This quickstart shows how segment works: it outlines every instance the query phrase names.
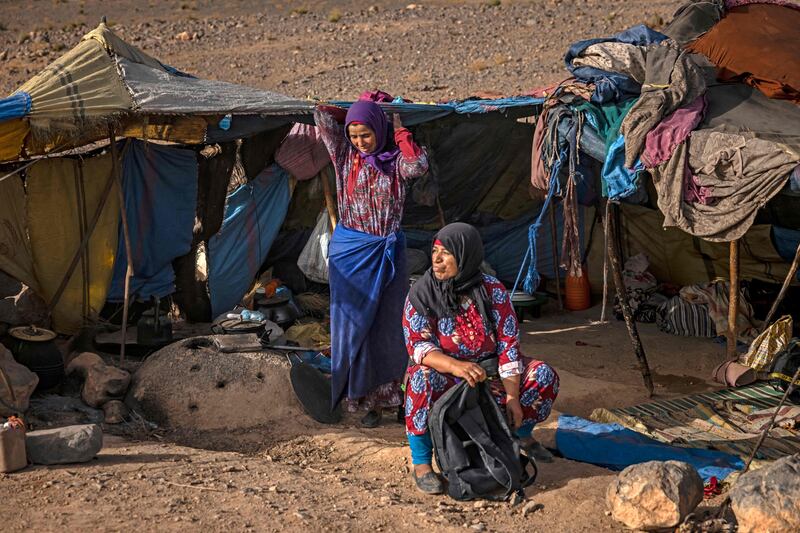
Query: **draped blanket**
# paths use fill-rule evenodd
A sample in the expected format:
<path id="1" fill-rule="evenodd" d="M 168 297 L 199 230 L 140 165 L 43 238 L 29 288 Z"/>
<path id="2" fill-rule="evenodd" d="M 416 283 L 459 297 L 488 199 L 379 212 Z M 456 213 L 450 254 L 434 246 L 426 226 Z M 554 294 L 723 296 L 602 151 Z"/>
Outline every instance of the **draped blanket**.
<path id="1" fill-rule="evenodd" d="M 380 385 L 402 378 L 408 360 L 401 324 L 403 304 L 408 290 L 405 253 L 405 237 L 402 231 L 383 237 L 352 230 L 339 223 L 334 232 L 329 248 L 329 280 L 331 295 L 332 393 L 333 405 L 337 404 L 345 395 L 353 400 L 363 397 Z"/>

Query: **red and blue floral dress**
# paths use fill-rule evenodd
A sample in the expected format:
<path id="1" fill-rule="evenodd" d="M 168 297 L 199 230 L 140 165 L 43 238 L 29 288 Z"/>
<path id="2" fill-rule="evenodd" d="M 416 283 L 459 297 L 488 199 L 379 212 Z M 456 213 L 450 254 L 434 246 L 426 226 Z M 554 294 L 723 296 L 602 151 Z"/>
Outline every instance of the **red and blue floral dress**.
<path id="1" fill-rule="evenodd" d="M 485 323 L 480 314 L 476 303 L 466 296 L 462 298 L 460 312 L 453 318 L 448 317 L 432 320 L 422 314 L 406 299 L 403 316 L 403 328 L 408 352 L 413 361 L 407 372 L 405 407 L 406 428 L 409 435 L 422 435 L 427 432 L 429 411 L 436 400 L 459 381 L 455 376 L 441 373 L 424 365 L 424 358 L 430 351 L 439 350 L 451 357 L 462 360 L 475 361 L 487 355 L 497 355 L 500 378 L 505 378 L 520 375 L 520 402 L 523 413 L 523 427 L 530 428 L 548 417 L 559 388 L 559 379 L 554 369 L 546 363 L 520 355 L 518 338 L 519 332 L 518 322 L 505 286 L 492 276 L 484 275 L 483 284 L 492 301 L 491 323 Z M 505 410 L 506 394 L 501 379 L 494 379 L 489 383 L 492 393 L 501 409 Z"/>

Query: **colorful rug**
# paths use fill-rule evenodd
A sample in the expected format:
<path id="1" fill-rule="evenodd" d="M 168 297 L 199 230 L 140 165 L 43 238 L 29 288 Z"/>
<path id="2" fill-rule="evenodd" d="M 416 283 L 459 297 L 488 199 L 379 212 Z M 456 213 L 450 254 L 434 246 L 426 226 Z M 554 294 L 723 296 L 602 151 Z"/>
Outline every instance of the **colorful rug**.
<path id="1" fill-rule="evenodd" d="M 749 386 L 693 395 L 670 400 L 662 400 L 625 408 L 609 410 L 601 408 L 593 411 L 590 418 L 596 422 L 616 423 L 665 443 L 689 448 L 710 448 L 733 454 L 746 459 L 752 451 L 762 430 L 768 422 L 783 394 L 764 382 Z M 759 450 L 756 459 L 773 460 L 789 454 L 800 453 L 800 406 L 789 404 L 782 408 L 774 427 Z"/>

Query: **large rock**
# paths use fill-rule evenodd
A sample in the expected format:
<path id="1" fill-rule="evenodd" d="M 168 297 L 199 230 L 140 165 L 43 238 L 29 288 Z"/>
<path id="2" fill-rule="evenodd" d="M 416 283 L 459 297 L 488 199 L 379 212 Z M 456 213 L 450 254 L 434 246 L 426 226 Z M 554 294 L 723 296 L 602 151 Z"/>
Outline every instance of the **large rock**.
<path id="1" fill-rule="evenodd" d="M 70 360 L 69 361 L 65 368 L 65 374 L 68 376 L 76 374 L 85 379 L 88 374 L 89 368 L 98 365 L 105 365 L 105 361 L 97 354 L 90 352 L 82 352 Z"/>
<path id="2" fill-rule="evenodd" d="M 103 406 L 104 417 L 105 424 L 118 424 L 124 421 L 129 413 L 127 406 L 120 400 L 112 400 L 107 402 Z"/>
<path id="3" fill-rule="evenodd" d="M 12 353 L 2 345 L 0 345 L 0 366 L 3 370 L 13 391 L 15 401 L 12 401 L 12 396 L 1 376 L 0 379 L 0 416 L 8 416 L 18 413 L 23 413 L 28 410 L 30 397 L 40 380 L 36 374 L 14 360 Z"/>
<path id="4" fill-rule="evenodd" d="M 653 461 L 626 467 L 608 487 L 606 498 L 613 518 L 631 529 L 650 530 L 676 527 L 703 500 L 703 482 L 693 467 L 689 464 L 677 461 Z"/>
<path id="5" fill-rule="evenodd" d="M 114 399 L 120 399 L 125 396 L 131 380 L 130 374 L 126 371 L 110 365 L 102 364 L 89 367 L 82 389 L 81 396 L 87 404 L 93 407 L 101 407 L 107 402 Z"/>
<path id="6" fill-rule="evenodd" d="M 754 471 L 750 471 L 740 477 L 730 492 L 731 506 L 738 523 L 738 532 L 743 533 L 755 532 L 766 533 L 800 531 L 800 453 L 779 459 L 769 466 Z"/>
<path id="7" fill-rule="evenodd" d="M 26 436 L 26 449 L 28 458 L 32 463 L 45 465 L 75 463 L 80 463 L 90 461 L 101 450 L 103 437 L 100 426 L 93 424 L 87 424 L 28 432 Z"/>
<path id="8" fill-rule="evenodd" d="M 239 353 L 220 353 L 213 347 L 213 337 L 196 337 L 174 343 L 149 356 L 133 377 L 126 403 L 149 420 L 172 427 L 201 430 L 241 429 L 273 425 L 283 422 L 296 426 L 310 420 L 304 413 L 293 392 L 289 377 L 290 366 L 284 354 L 271 352 Z"/>

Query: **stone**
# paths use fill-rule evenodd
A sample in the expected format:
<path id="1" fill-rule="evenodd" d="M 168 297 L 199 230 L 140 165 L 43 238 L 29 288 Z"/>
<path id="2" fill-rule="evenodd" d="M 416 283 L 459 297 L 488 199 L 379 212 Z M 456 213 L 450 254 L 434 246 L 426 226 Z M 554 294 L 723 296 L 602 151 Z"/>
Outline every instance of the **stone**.
<path id="1" fill-rule="evenodd" d="M 15 414 L 23 413 L 28 410 L 30 398 L 39 381 L 38 376 L 23 365 L 16 362 L 11 352 L 0 343 L 0 367 L 4 372 L 10 386 L 13 391 L 14 401 L 12 401 L 12 396 L 4 380 L 0 376 L 0 415 L 6 417 Z"/>
<path id="2" fill-rule="evenodd" d="M 46 304 L 43 299 L 26 285 L 12 277 L 0 271 L 0 321 L 13 326 L 33 324 L 44 327 L 49 326 L 49 315 Z"/>
<path id="3" fill-rule="evenodd" d="M 528 516 L 526 515 L 535 513 L 540 510 L 544 509 L 544 505 L 533 501 L 529 501 L 531 502 L 526 503 L 522 509 L 523 516 Z"/>
<path id="4" fill-rule="evenodd" d="M 32 463 L 45 465 L 75 463 L 83 463 L 91 460 L 102 449 L 103 435 L 100 426 L 95 424 L 69 426 L 52 429 L 40 430 L 28 432 L 26 436 L 26 449 L 28 458 Z"/>
<path id="5" fill-rule="evenodd" d="M 738 532 L 743 533 L 758 532 L 763 533 L 793 531 L 800 531 L 800 478 L 800 453 L 782 458 L 770 465 L 754 471 L 749 471 L 740 477 L 730 492 L 731 506 L 738 523 Z"/>
<path id="6" fill-rule="evenodd" d="M 103 405 L 103 410 L 105 417 L 105 424 L 118 424 L 124 421 L 129 414 L 129 410 L 122 400 L 110 400 Z"/>
<path id="7" fill-rule="evenodd" d="M 83 352 L 78 355 L 69 361 L 65 369 L 65 373 L 68 377 L 74 373 L 85 379 L 88 374 L 89 368 L 98 365 L 105 365 L 105 361 L 97 354 L 90 352 Z"/>
<path id="8" fill-rule="evenodd" d="M 133 410 L 163 427 L 207 431 L 245 429 L 270 426 L 280 421 L 295 419 L 303 420 L 306 416 L 293 391 L 289 374 L 291 366 L 284 354 L 275 352 L 230 353 L 218 352 L 213 343 L 213 337 L 195 337 L 173 343 L 150 355 L 135 373 L 125 403 Z M 270 408 L 242 409 L 244 405 L 265 406 Z M 338 473 L 345 476 L 348 472 L 342 471 Z"/>
<path id="9" fill-rule="evenodd" d="M 610 485 L 605 496 L 613 518 L 631 529 L 650 530 L 676 527 L 703 500 L 703 481 L 691 465 L 677 461 L 651 461 L 626 467 Z"/>
<path id="10" fill-rule="evenodd" d="M 127 391 L 131 379 L 130 374 L 126 371 L 110 365 L 103 364 L 89 367 L 88 372 L 82 388 L 81 395 L 84 401 L 89 405 L 93 407 L 100 407 L 110 400 L 123 398 Z"/>

